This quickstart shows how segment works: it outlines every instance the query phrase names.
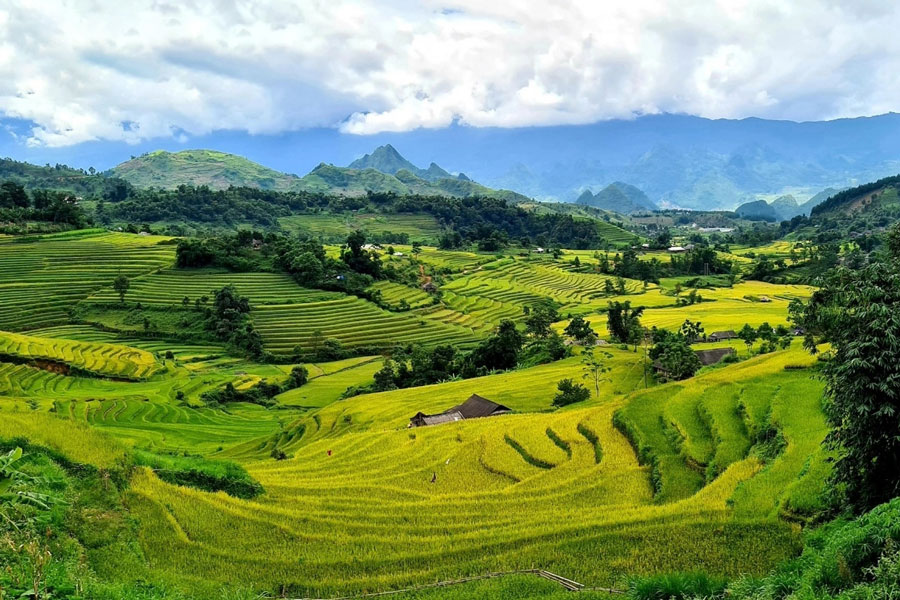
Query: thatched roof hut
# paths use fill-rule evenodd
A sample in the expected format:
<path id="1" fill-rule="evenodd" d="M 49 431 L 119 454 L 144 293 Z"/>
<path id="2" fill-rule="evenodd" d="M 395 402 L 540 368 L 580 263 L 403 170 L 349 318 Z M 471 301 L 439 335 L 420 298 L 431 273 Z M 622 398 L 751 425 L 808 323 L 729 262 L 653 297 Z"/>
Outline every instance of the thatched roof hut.
<path id="1" fill-rule="evenodd" d="M 733 355 L 736 351 L 732 348 L 714 348 L 716 349 L 702 350 L 695 351 L 695 352 L 703 365 L 707 366 L 719 363 L 722 360 L 729 355 Z"/>
<path id="2" fill-rule="evenodd" d="M 487 417 L 510 413 L 510 409 L 473 393 L 466 401 L 441 413 L 430 415 L 420 412 L 413 416 L 410 420 L 409 427 L 416 427 L 434 425 L 468 419 Z"/>

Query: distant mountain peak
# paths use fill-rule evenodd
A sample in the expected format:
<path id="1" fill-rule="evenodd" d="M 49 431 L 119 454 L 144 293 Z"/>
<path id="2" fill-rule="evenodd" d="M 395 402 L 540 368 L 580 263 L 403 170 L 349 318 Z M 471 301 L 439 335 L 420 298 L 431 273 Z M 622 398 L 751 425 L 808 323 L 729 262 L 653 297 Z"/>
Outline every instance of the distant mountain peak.
<path id="1" fill-rule="evenodd" d="M 348 165 L 351 169 L 363 169 L 370 168 L 389 175 L 396 175 L 401 171 L 406 171 L 424 180 L 432 182 L 446 178 L 454 178 L 450 173 L 432 161 L 427 169 L 419 168 L 404 157 L 390 143 L 378 147 L 369 154 L 355 160 Z"/>
<path id="2" fill-rule="evenodd" d="M 616 212 L 622 214 L 628 214 L 648 210 L 654 210 L 658 208 L 647 196 L 643 191 L 632 185 L 619 181 L 610 184 L 595 194 L 588 189 L 583 192 L 576 201 L 579 204 L 590 206 L 604 210 Z"/>

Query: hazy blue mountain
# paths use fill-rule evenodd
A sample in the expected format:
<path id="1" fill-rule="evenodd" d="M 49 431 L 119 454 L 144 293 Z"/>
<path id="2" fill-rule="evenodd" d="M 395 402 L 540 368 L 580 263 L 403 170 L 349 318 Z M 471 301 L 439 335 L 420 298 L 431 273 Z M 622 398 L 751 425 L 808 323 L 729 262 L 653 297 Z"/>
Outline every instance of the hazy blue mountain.
<path id="1" fill-rule="evenodd" d="M 578 204 L 590 206 L 604 210 L 616 212 L 622 214 L 628 214 L 648 210 L 654 210 L 658 207 L 639 188 L 623 182 L 614 182 L 592 195 L 589 189 L 585 191 L 575 200 Z"/>
<path id="2" fill-rule="evenodd" d="M 489 187 L 511 189 L 534 198 L 575 201 L 584 188 L 598 190 L 616 181 L 626 181 L 642 190 L 656 205 L 708 209 L 732 209 L 756 195 L 783 195 L 789 189 L 816 191 L 830 187 L 840 189 L 900 172 L 900 115 L 888 114 L 874 117 L 803 123 L 757 119 L 713 120 L 690 116 L 662 114 L 583 125 L 517 128 L 479 128 L 457 125 L 444 128 L 359 136 L 343 134 L 333 129 L 316 129 L 266 136 L 229 131 L 192 138 L 189 144 L 237 154 L 284 173 L 306 173 L 322 162 L 344 166 L 380 144 L 397 148 L 411 165 L 446 165 Z M 91 142 L 67 148 L 30 147 L 0 135 L 0 154 L 39 164 L 65 163 L 77 167 L 106 169 L 120 162 L 122 157 L 158 149 L 183 150 L 185 145 L 177 140 L 157 139 L 138 144 Z"/>
<path id="3" fill-rule="evenodd" d="M 789 220 L 801 213 L 800 207 L 793 195 L 785 195 L 777 198 L 769 204 L 776 213 L 779 220 Z"/>

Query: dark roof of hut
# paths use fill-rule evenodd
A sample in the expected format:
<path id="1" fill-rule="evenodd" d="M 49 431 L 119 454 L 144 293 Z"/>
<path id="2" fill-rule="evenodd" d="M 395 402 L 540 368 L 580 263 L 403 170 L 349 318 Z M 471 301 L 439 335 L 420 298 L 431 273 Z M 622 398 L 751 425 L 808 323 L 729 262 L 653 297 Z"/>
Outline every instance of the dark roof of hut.
<path id="1" fill-rule="evenodd" d="M 713 365 L 721 361 L 726 356 L 734 354 L 734 349 L 730 348 L 714 348 L 716 349 L 702 350 L 695 351 L 701 363 L 705 366 Z"/>
<path id="2" fill-rule="evenodd" d="M 459 412 L 463 417 L 467 419 L 484 417 L 503 412 L 512 412 L 509 408 L 491 401 L 476 394 L 472 394 L 465 402 L 447 411 L 448 413 Z"/>

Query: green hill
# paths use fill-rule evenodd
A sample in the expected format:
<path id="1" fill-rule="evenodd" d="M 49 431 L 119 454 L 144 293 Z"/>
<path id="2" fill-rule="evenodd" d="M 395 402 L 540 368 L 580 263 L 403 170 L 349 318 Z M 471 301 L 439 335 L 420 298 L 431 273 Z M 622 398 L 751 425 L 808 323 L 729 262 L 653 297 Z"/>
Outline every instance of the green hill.
<path id="1" fill-rule="evenodd" d="M 175 153 L 156 151 L 131 159 L 111 169 L 106 175 L 123 180 L 138 188 L 153 188 L 174 189 L 181 185 L 205 186 L 222 191 L 230 187 L 250 187 L 278 191 L 302 191 L 353 196 L 364 195 L 368 192 L 382 193 L 436 195 L 462 197 L 481 196 L 502 198 L 512 202 L 527 201 L 525 196 L 506 190 L 495 190 L 471 181 L 463 175 L 454 177 L 433 163 L 426 169 L 420 169 L 407 161 L 389 146 L 380 148 L 345 168 L 323 163 L 303 177 L 276 171 L 237 155 L 211 150 L 186 150 Z"/>
<path id="2" fill-rule="evenodd" d="M 230 186 L 241 186 L 284 191 L 300 188 L 302 184 L 299 177 L 282 173 L 260 165 L 240 156 L 211 150 L 187 150 L 174 153 L 163 151 L 155 151 L 127 161 L 113 168 L 108 174 L 124 179 L 138 188 L 158 187 L 171 190 L 181 185 L 206 185 L 214 189 L 226 189 Z"/>

